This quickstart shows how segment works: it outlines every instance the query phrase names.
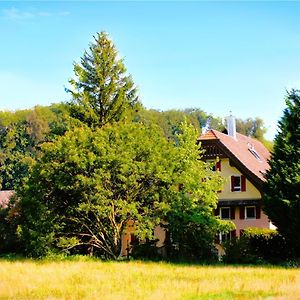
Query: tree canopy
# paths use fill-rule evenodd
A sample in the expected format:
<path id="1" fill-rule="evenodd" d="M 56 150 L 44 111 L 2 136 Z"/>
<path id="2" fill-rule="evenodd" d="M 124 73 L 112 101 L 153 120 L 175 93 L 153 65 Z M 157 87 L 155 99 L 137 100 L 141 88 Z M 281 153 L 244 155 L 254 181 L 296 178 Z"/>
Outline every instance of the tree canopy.
<path id="1" fill-rule="evenodd" d="M 293 90 L 288 93 L 286 99 L 286 106 L 281 119 L 278 124 L 279 130 L 274 142 L 274 150 L 270 162 L 270 169 L 266 175 L 267 181 L 265 187 L 265 191 L 263 199 L 265 208 L 264 209 L 270 219 L 277 228 L 280 233 L 294 246 L 298 257 L 300 256 L 300 92 L 297 90 Z"/>
<path id="2" fill-rule="evenodd" d="M 41 255 L 45 251 L 57 248 L 68 249 L 77 248 L 86 253 L 92 248 L 102 257 L 117 258 L 121 253 L 121 238 L 129 221 L 134 222 L 135 234 L 140 239 L 153 239 L 153 228 L 174 215 L 185 219 L 189 216 L 189 222 L 196 224 L 208 223 L 209 218 L 215 226 L 211 231 L 210 239 L 212 243 L 219 224 L 213 216 L 212 212 L 217 202 L 217 192 L 222 183 L 221 177 L 210 170 L 209 166 L 199 159 L 199 151 L 195 143 L 195 133 L 192 128 L 184 124 L 176 142 L 168 141 L 157 126 L 147 126 L 137 123 L 117 123 L 94 130 L 83 127 L 67 133 L 53 142 L 44 144 L 42 148 L 43 154 L 35 166 L 27 184 L 22 193 L 24 222 L 20 229 L 20 233 L 26 245 L 26 251 L 33 255 Z"/>
<path id="3" fill-rule="evenodd" d="M 115 121 L 119 121 L 122 117 L 127 109 L 135 107 L 138 103 L 137 90 L 130 75 L 126 75 L 126 69 L 124 65 L 123 60 L 118 58 L 118 52 L 114 45 L 105 32 L 102 32 L 97 34 L 89 48 L 89 52 L 85 51 L 80 63 L 75 63 L 74 66 L 75 79 L 69 81 L 72 86 L 68 91 L 72 94 L 72 99 L 70 103 L 70 110 L 71 116 L 85 123 L 91 127 L 100 127 L 108 123 Z"/>
<path id="4" fill-rule="evenodd" d="M 0 185 L 3 190 L 15 189 L 22 184 L 24 176 L 26 177 L 35 158 L 38 152 L 40 144 L 58 134 L 62 134 L 66 129 L 67 125 L 65 113 L 65 109 L 63 104 L 56 104 L 48 107 L 37 106 L 32 109 L 25 110 L 21 110 L 14 112 L 0 112 Z"/>

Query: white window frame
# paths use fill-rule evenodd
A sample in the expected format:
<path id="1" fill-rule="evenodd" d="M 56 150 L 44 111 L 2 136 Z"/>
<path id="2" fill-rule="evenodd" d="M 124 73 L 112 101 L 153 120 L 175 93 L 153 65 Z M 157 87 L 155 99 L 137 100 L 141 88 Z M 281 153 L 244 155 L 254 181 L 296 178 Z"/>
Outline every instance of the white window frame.
<path id="1" fill-rule="evenodd" d="M 226 220 L 230 220 L 231 218 L 231 208 L 229 207 L 220 207 L 220 219 Z M 222 218 L 222 209 L 228 209 L 229 211 L 229 218 Z"/>
<path id="2" fill-rule="evenodd" d="M 239 178 L 240 182 L 240 184 L 241 185 L 232 187 L 231 184 L 233 183 L 230 183 L 230 191 L 235 192 L 241 192 L 242 190 L 242 179 L 241 175 L 233 175 L 231 176 Z"/>
<path id="3" fill-rule="evenodd" d="M 231 237 L 231 232 L 226 233 L 220 232 L 219 234 L 219 238 L 220 244 L 221 244 L 229 240 L 231 240 L 232 236 Z"/>
<path id="4" fill-rule="evenodd" d="M 252 220 L 256 219 L 256 206 L 245 206 L 244 210 L 245 208 L 244 213 L 245 219 Z M 254 210 L 254 217 L 248 217 L 247 214 L 247 208 L 253 208 Z"/>

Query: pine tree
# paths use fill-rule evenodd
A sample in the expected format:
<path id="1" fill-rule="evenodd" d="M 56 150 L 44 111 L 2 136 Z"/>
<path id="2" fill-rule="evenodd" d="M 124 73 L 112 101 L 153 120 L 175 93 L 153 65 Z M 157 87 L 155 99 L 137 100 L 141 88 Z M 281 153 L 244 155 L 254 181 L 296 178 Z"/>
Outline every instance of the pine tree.
<path id="1" fill-rule="evenodd" d="M 138 103 L 137 90 L 130 75 L 126 75 L 126 70 L 122 59 L 118 59 L 118 53 L 114 45 L 106 33 L 102 32 L 97 34 L 89 48 L 89 52 L 85 51 L 80 64 L 74 63 L 74 71 L 76 78 L 69 81 L 73 88 L 67 91 L 72 94 L 72 100 L 70 103 L 70 108 L 71 116 L 85 123 L 91 127 L 101 127 L 106 124 L 115 121 L 119 121 L 122 117 L 127 108 L 134 107 Z"/>
<path id="2" fill-rule="evenodd" d="M 286 107 L 283 113 L 283 116 L 279 122 L 279 131 L 275 139 L 274 148 L 270 162 L 270 169 L 266 175 L 266 179 L 264 199 L 265 211 L 275 226 L 277 226 L 279 232 L 294 246 L 295 254 L 300 258 L 300 91 L 296 90 L 291 90 L 286 97 Z"/>

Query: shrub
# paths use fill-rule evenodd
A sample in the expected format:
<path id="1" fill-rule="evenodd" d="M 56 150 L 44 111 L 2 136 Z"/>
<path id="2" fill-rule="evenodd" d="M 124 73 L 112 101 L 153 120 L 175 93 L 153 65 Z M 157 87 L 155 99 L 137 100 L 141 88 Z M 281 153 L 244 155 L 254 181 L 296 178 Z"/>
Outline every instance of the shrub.
<path id="1" fill-rule="evenodd" d="M 244 231 L 243 236 L 238 239 L 231 240 L 224 244 L 225 252 L 226 253 L 223 258 L 223 261 L 227 263 L 250 263 L 254 264 L 261 263 L 271 263 L 273 264 L 282 262 L 287 260 L 293 256 L 293 254 L 290 249 L 291 249 L 284 238 L 275 230 L 255 228 L 249 228 Z"/>

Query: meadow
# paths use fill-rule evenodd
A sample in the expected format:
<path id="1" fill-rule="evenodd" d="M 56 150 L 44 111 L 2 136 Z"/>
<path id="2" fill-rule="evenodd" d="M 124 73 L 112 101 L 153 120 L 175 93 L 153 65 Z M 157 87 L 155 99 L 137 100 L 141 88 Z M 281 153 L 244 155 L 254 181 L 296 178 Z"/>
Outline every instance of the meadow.
<path id="1" fill-rule="evenodd" d="M 52 260 L 0 260 L 0 299 L 115 299 L 186 299 L 190 300 L 199 299 L 300 299 L 300 270 L 276 267 L 213 266 L 190 265 L 134 261 L 124 262 L 106 262 L 84 258 L 73 261 L 64 260 L 58 261 Z"/>

